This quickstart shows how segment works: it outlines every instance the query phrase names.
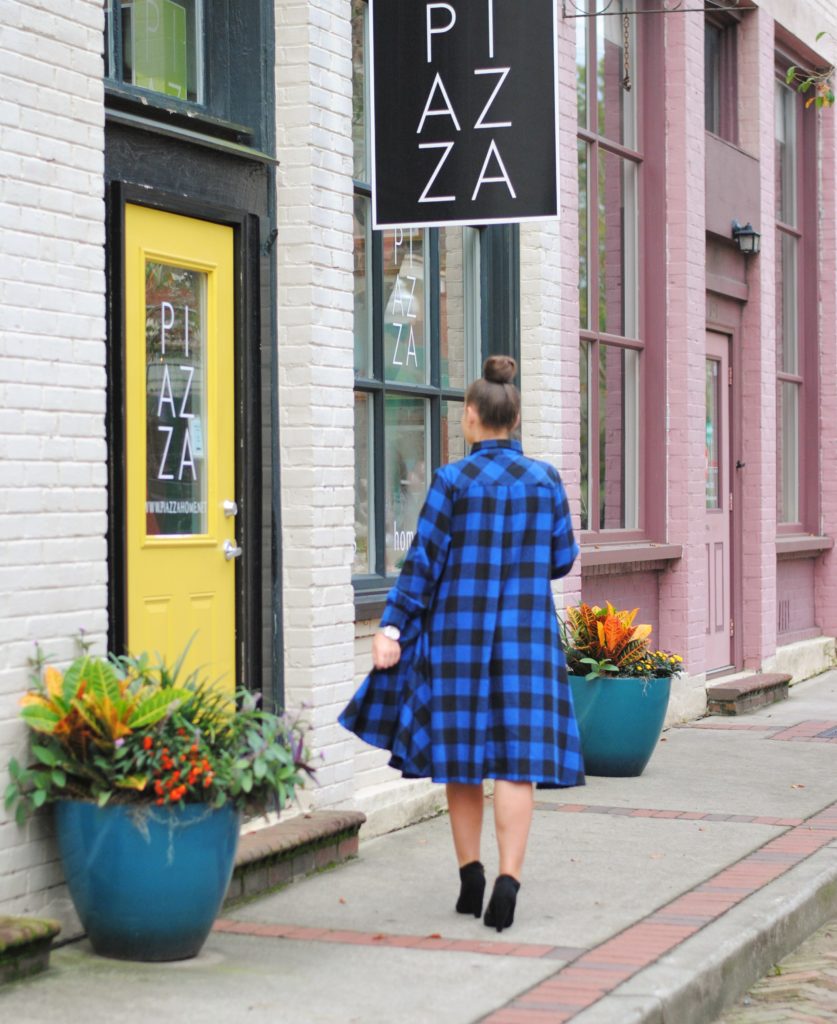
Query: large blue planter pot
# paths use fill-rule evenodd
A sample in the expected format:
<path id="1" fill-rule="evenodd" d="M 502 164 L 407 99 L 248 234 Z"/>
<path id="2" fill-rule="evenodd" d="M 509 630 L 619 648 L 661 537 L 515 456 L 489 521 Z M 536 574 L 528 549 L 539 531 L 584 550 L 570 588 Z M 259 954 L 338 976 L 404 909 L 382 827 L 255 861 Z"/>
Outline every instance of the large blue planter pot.
<path id="1" fill-rule="evenodd" d="M 78 915 L 97 954 L 127 960 L 164 961 L 194 957 L 205 941 L 220 908 L 232 874 L 240 824 L 237 812 L 228 805 L 216 810 L 200 804 L 176 808 L 160 808 L 144 804 L 98 807 L 93 803 L 69 800 L 55 804 L 58 840 L 68 887 Z"/>
<path id="2" fill-rule="evenodd" d="M 648 763 L 660 737 L 670 696 L 671 678 L 638 679 L 634 678 L 597 678 L 588 682 L 583 676 L 569 675 L 575 712 L 579 727 L 586 774 L 619 777 L 640 775 Z"/>

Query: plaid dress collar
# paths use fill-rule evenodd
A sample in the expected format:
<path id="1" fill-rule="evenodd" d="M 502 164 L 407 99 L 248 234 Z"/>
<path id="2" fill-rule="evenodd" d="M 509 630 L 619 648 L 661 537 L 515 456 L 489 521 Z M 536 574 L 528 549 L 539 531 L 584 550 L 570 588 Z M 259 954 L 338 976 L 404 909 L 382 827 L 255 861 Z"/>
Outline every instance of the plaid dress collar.
<path id="1" fill-rule="evenodd" d="M 515 439 L 490 439 L 477 442 L 471 447 L 471 455 L 481 452 L 489 452 L 497 450 L 511 450 L 517 452 L 522 453 L 522 446 L 521 442 Z"/>

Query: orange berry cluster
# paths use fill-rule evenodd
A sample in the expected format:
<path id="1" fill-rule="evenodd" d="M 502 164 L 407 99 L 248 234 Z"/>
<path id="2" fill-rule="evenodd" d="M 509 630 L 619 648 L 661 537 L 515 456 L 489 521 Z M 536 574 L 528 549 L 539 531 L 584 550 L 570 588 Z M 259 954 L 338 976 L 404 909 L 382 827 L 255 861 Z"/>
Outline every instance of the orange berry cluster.
<path id="1" fill-rule="evenodd" d="M 157 805 L 176 803 L 183 799 L 190 789 L 209 789 L 214 779 L 214 773 L 208 759 L 200 755 L 198 743 L 193 742 L 186 752 L 172 753 L 167 745 L 159 745 L 159 767 L 154 767 L 155 778 L 153 785 Z M 156 744 L 152 737 L 146 736 L 143 740 L 143 748 L 147 751 L 152 751 Z M 185 735 L 185 730 L 179 729 L 179 735 Z"/>

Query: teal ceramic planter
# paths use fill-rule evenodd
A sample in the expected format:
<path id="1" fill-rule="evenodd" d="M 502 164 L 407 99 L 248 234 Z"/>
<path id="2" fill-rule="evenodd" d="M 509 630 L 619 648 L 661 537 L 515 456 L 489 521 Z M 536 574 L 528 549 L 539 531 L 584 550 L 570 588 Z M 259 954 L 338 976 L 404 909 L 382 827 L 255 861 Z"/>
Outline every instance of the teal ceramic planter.
<path id="1" fill-rule="evenodd" d="M 239 832 L 239 814 L 230 806 L 214 809 L 199 804 L 176 808 L 160 808 L 144 804 L 98 807 L 93 803 L 69 800 L 56 803 L 56 830 L 67 883 L 76 911 L 96 953 L 125 960 L 158 961 L 178 960 L 196 956 L 206 939 L 221 906 L 231 878 Z"/>
<path id="2" fill-rule="evenodd" d="M 640 775 L 648 763 L 660 737 L 670 696 L 671 678 L 638 679 L 634 678 L 597 678 L 588 682 L 583 676 L 569 675 L 574 707 L 579 727 L 586 774 L 617 777 Z"/>

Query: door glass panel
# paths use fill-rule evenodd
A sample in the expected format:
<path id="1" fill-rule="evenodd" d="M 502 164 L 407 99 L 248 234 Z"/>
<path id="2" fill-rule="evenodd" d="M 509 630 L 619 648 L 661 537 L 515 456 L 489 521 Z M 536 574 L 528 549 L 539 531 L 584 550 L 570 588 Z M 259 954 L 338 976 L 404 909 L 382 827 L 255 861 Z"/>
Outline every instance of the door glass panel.
<path id="1" fill-rule="evenodd" d="M 721 485 L 720 474 L 720 424 L 719 420 L 720 402 L 720 362 L 716 359 L 706 359 L 706 412 L 705 435 L 705 458 L 706 462 L 705 479 L 705 502 L 707 510 L 718 510 L 720 506 Z"/>
<path id="2" fill-rule="evenodd" d="M 429 445 L 429 432 L 427 428 L 427 400 L 398 396 L 388 396 L 385 401 L 385 434 L 387 439 L 385 477 L 386 511 L 386 568 L 389 574 L 401 569 L 412 541 L 419 512 L 425 499 L 428 483 Z"/>
<path id="3" fill-rule="evenodd" d="M 187 101 L 203 102 L 202 76 L 203 0 L 133 0 L 121 3 L 123 79 L 126 83 Z"/>
<path id="4" fill-rule="evenodd" d="M 429 361 L 427 352 L 425 294 L 426 256 L 425 233 L 419 229 L 399 228 L 383 233 L 384 271 L 383 293 L 384 309 L 384 355 L 386 380 L 399 383 L 423 384 L 428 382 Z"/>
<path id="5" fill-rule="evenodd" d="M 145 268 L 146 402 L 146 532 L 148 536 L 171 535 L 198 535 L 207 533 L 207 422 L 205 337 L 206 325 L 206 273 L 149 261 Z"/>

